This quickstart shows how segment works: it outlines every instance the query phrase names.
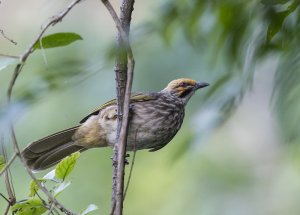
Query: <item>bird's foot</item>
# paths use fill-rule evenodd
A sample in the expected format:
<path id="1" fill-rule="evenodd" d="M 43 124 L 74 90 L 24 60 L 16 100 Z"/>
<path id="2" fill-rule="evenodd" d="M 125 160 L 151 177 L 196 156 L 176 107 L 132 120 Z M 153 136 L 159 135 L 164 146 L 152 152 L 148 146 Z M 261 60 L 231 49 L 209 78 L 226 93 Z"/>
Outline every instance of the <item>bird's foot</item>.
<path id="1" fill-rule="evenodd" d="M 124 163 L 125 165 L 129 165 L 130 164 L 128 160 L 126 159 L 130 157 L 130 154 L 126 154 L 125 156 Z M 112 157 L 109 158 L 114 161 L 114 158 Z"/>
<path id="2" fill-rule="evenodd" d="M 125 156 L 125 160 L 124 161 L 125 165 L 129 165 L 129 161 L 126 159 L 130 157 L 130 154 L 126 154 Z"/>

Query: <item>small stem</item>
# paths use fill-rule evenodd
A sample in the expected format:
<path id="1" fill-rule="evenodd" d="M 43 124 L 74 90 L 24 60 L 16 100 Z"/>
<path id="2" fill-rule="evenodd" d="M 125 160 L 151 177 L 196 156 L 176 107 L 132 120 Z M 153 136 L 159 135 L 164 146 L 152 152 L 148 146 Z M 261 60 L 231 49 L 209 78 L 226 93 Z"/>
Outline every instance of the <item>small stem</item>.
<path id="1" fill-rule="evenodd" d="M 134 150 L 133 155 L 132 161 L 130 169 L 128 178 L 127 183 L 125 188 L 123 200 L 125 200 L 125 199 L 127 193 L 127 189 L 128 190 L 131 179 L 133 168 L 135 160 L 136 152 L 136 150 Z"/>
<path id="2" fill-rule="evenodd" d="M 10 199 L 8 199 L 1 193 L 0 192 L 1 197 L 6 200 L 9 204 L 12 203 L 8 200 Z"/>
<path id="3" fill-rule="evenodd" d="M 13 162 L 17 156 L 17 153 L 14 153 L 12 157 L 10 159 L 6 164 L 4 168 L 1 170 L 0 175 L 1 176 L 10 166 Z"/>

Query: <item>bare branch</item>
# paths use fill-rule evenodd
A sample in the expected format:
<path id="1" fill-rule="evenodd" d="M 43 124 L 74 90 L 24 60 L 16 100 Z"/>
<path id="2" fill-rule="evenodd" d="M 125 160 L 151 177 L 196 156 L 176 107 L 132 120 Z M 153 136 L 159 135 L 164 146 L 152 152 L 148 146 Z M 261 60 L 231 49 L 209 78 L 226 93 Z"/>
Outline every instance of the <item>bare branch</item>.
<path id="1" fill-rule="evenodd" d="M 117 92 L 118 114 L 119 115 L 118 122 L 118 129 L 117 142 L 114 147 L 113 165 L 114 169 L 113 174 L 112 201 L 112 210 L 111 214 L 120 215 L 122 214 L 123 207 L 124 179 L 125 160 L 129 115 L 129 109 L 133 76 L 134 66 L 135 64 L 132 51 L 130 46 L 129 37 L 130 26 L 131 16 L 133 10 L 134 0 L 123 0 L 121 8 L 120 20 L 112 6 L 108 0 L 102 0 L 103 4 L 105 5 L 112 17 L 115 23 L 118 30 L 118 48 L 120 53 L 117 57 L 115 72 L 116 72 L 117 88 Z M 123 91 L 125 82 L 125 92 Z M 123 53 L 125 48 L 125 54 Z"/>
<path id="2" fill-rule="evenodd" d="M 8 201 L 6 202 L 10 204 L 9 198 L 8 200 L 1 192 L 0 195 L 5 201 Z"/>
<path id="3" fill-rule="evenodd" d="M 127 183 L 125 188 L 123 200 L 125 200 L 126 195 L 128 190 L 131 179 L 132 174 L 135 160 L 136 154 L 136 149 L 135 151 L 134 149 L 133 156 L 130 169 L 128 178 Z"/>
<path id="4" fill-rule="evenodd" d="M 11 206 L 12 205 L 8 204 L 4 213 L 4 215 L 7 215 L 9 212 L 9 210 Z"/>
<path id="5" fill-rule="evenodd" d="M 2 29 L 0 29 L 0 32 L 3 37 L 15 45 L 17 45 L 17 42 L 16 42 L 8 37 L 8 35 L 7 37 Z"/>
<path id="6" fill-rule="evenodd" d="M 4 168 L 1 170 L 0 175 L 1 177 L 2 175 L 10 166 L 13 162 L 17 156 L 17 153 L 14 153 L 12 157 L 10 159 L 6 164 Z"/>
<path id="7" fill-rule="evenodd" d="M 128 55 L 128 58 L 133 59 L 133 55 L 129 40 L 129 29 L 126 31 L 125 31 L 119 18 L 114 9 L 108 0 L 101 0 L 106 7 L 109 12 L 111 15 L 116 25 L 118 31 L 120 35 L 122 40 L 122 44 L 124 47 Z M 135 1 L 132 1 L 132 5 L 134 2 Z"/>
<path id="8" fill-rule="evenodd" d="M 9 204 L 12 205 L 16 202 L 16 198 L 13 185 L 12 183 L 12 179 L 10 169 L 7 169 L 7 167 L 4 175 L 4 179 L 6 187 L 7 192 L 9 197 Z M 2 135 L 1 137 L 1 152 L 6 162 L 7 158 L 7 154 L 4 145 L 4 140 Z M 9 165 L 8 166 L 9 168 Z"/>

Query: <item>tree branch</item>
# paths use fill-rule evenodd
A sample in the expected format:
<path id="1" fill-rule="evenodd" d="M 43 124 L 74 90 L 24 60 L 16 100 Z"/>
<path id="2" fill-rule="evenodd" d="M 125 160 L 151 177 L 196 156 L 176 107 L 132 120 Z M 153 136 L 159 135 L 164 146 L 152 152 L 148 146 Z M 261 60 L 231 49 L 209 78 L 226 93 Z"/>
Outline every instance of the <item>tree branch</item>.
<path id="1" fill-rule="evenodd" d="M 8 203 L 9 201 L 9 206 L 15 204 L 16 200 L 16 196 L 14 190 L 14 186 L 13 188 L 11 173 L 9 169 L 7 171 L 7 169 L 11 164 L 14 159 L 15 159 L 14 156 L 13 156 L 4 168 L 5 169 L 1 171 L 1 174 L 4 173 L 4 179 L 6 187 L 6 188 L 9 198 Z M 7 158 L 7 154 L 4 145 L 4 140 L 2 136 L 1 137 L 0 143 L 1 147 L 1 152 L 6 162 Z"/>
<path id="2" fill-rule="evenodd" d="M 16 65 L 15 69 L 8 87 L 7 94 L 7 100 L 8 104 L 10 103 L 11 99 L 12 91 L 15 83 L 18 77 L 22 70 L 25 63 L 29 56 L 33 53 L 34 49 L 34 45 L 41 39 L 47 29 L 51 26 L 53 26 L 62 20 L 70 11 L 73 7 L 82 1 L 83 0 L 74 0 L 66 9 L 51 18 L 46 24 L 47 25 L 42 26 L 41 30 L 39 33 L 25 52 L 25 53 L 20 56 L 20 63 Z M 20 149 L 18 145 L 14 129 L 12 124 L 10 121 L 10 128 L 12 141 L 16 157 L 17 156 L 18 156 L 26 170 L 30 176 L 56 207 L 66 214 L 71 215 L 75 214 L 66 208 L 54 198 L 54 196 L 40 183 L 27 165 L 24 159 L 21 154 Z M 9 163 L 11 163 L 14 159 L 14 155 L 13 157 Z M 6 170 L 6 172 L 10 165 L 11 164 L 7 165 Z"/>
<path id="3" fill-rule="evenodd" d="M 113 171 L 112 200 L 112 207 L 111 214 L 117 215 L 121 215 L 123 209 L 124 177 L 125 161 L 126 147 L 129 113 L 129 108 L 133 76 L 134 66 L 135 64 L 132 51 L 130 46 L 129 37 L 131 15 L 133 10 L 134 0 L 123 0 L 121 8 L 120 19 L 118 17 L 115 11 L 108 0 L 101 0 L 110 13 L 115 23 L 118 30 L 117 45 L 117 55 L 115 67 L 117 91 L 118 117 L 118 123 L 117 142 L 114 147 L 113 166 L 114 170 Z"/>

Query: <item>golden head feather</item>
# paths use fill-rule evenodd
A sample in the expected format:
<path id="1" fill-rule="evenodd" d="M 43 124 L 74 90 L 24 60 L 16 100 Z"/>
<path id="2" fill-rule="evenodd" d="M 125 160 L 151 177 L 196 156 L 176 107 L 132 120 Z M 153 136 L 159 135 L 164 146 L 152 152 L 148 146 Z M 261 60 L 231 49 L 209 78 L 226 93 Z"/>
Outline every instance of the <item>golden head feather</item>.
<path id="1" fill-rule="evenodd" d="M 209 86 L 209 84 L 208 83 L 200 82 L 196 82 L 195 80 L 186 78 L 182 78 L 171 81 L 166 88 L 162 90 L 162 92 L 169 93 L 176 96 L 181 99 L 182 99 L 185 104 L 186 104 L 189 99 L 195 92 L 197 90 L 204 87 Z"/>

